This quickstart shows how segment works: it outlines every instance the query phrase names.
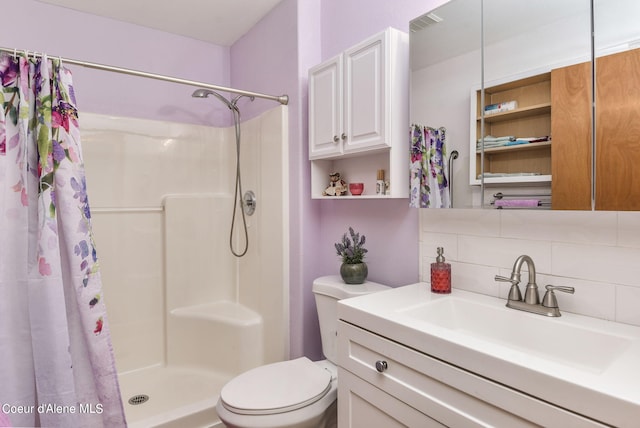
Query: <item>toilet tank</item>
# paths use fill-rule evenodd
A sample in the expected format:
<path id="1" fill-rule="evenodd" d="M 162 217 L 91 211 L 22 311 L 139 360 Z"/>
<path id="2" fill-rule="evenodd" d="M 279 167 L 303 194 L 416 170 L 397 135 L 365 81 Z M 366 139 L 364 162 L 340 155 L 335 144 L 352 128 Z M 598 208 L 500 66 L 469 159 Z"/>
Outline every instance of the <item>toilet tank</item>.
<path id="1" fill-rule="evenodd" d="M 320 277 L 314 280 L 312 290 L 315 296 L 317 310 L 320 328 L 323 353 L 326 358 L 337 365 L 337 301 L 342 299 L 364 295 L 383 290 L 389 289 L 390 287 L 369 281 L 362 284 L 347 284 L 337 275 Z"/>

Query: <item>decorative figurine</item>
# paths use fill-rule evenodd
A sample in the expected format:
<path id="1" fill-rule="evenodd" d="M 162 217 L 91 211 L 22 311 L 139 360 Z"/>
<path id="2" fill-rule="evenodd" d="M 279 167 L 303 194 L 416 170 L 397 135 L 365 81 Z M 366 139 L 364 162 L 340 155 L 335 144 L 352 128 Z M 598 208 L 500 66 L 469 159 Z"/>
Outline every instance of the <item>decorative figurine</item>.
<path id="1" fill-rule="evenodd" d="M 334 172 L 329 175 L 330 177 L 330 183 L 328 187 L 322 192 L 323 196 L 341 196 L 346 195 L 347 189 L 346 182 L 340 178 L 340 173 Z"/>

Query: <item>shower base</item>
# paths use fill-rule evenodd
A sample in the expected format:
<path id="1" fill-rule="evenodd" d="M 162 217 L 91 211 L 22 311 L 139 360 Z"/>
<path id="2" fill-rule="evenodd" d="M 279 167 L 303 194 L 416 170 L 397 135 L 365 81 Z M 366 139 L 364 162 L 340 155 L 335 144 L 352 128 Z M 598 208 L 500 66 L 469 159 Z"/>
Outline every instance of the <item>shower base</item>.
<path id="1" fill-rule="evenodd" d="M 230 376 L 217 374 L 204 370 L 167 367 L 152 367 L 121 374 L 119 378 L 121 393 L 129 428 L 202 428 L 223 427 L 215 411 L 215 407 L 221 389 L 226 382 L 230 380 Z M 142 404 L 133 405 L 128 402 L 130 398 L 140 395 L 146 395 L 150 398 Z"/>

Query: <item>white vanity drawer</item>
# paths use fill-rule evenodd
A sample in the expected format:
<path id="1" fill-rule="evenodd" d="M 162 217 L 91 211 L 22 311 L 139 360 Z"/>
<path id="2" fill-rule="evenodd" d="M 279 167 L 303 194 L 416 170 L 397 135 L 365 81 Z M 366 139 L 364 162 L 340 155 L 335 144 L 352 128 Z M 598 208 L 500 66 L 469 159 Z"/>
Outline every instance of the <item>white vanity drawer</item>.
<path id="1" fill-rule="evenodd" d="M 461 369 L 340 320 L 338 330 L 338 365 L 409 406 L 450 427 L 472 427 L 476 426 L 517 427 L 543 426 L 548 427 L 605 427 L 598 423 Z M 386 368 L 380 373 L 376 368 L 376 362 L 386 362 Z M 344 409 L 339 407 L 339 420 Z"/>
<path id="2" fill-rule="evenodd" d="M 442 424 L 379 389 L 374 387 L 345 369 L 339 368 L 338 373 L 339 382 L 338 401 L 338 427 L 343 428 L 370 428 L 374 427 L 395 428 L 413 427 L 428 428 L 446 428 Z"/>

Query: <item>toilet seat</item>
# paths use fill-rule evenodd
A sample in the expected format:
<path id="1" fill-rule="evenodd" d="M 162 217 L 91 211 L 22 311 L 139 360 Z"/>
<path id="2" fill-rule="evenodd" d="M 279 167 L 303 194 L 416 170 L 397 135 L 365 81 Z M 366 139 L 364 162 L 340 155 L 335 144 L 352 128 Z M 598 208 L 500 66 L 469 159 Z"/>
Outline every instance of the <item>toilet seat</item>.
<path id="1" fill-rule="evenodd" d="M 331 388 L 332 377 L 330 372 L 304 357 L 293 360 L 280 362 L 258 367 L 242 374 L 227 383 L 222 389 L 220 395 L 220 401 L 225 408 L 234 413 L 249 415 L 265 415 L 289 412 L 309 405 L 321 399 Z"/>

